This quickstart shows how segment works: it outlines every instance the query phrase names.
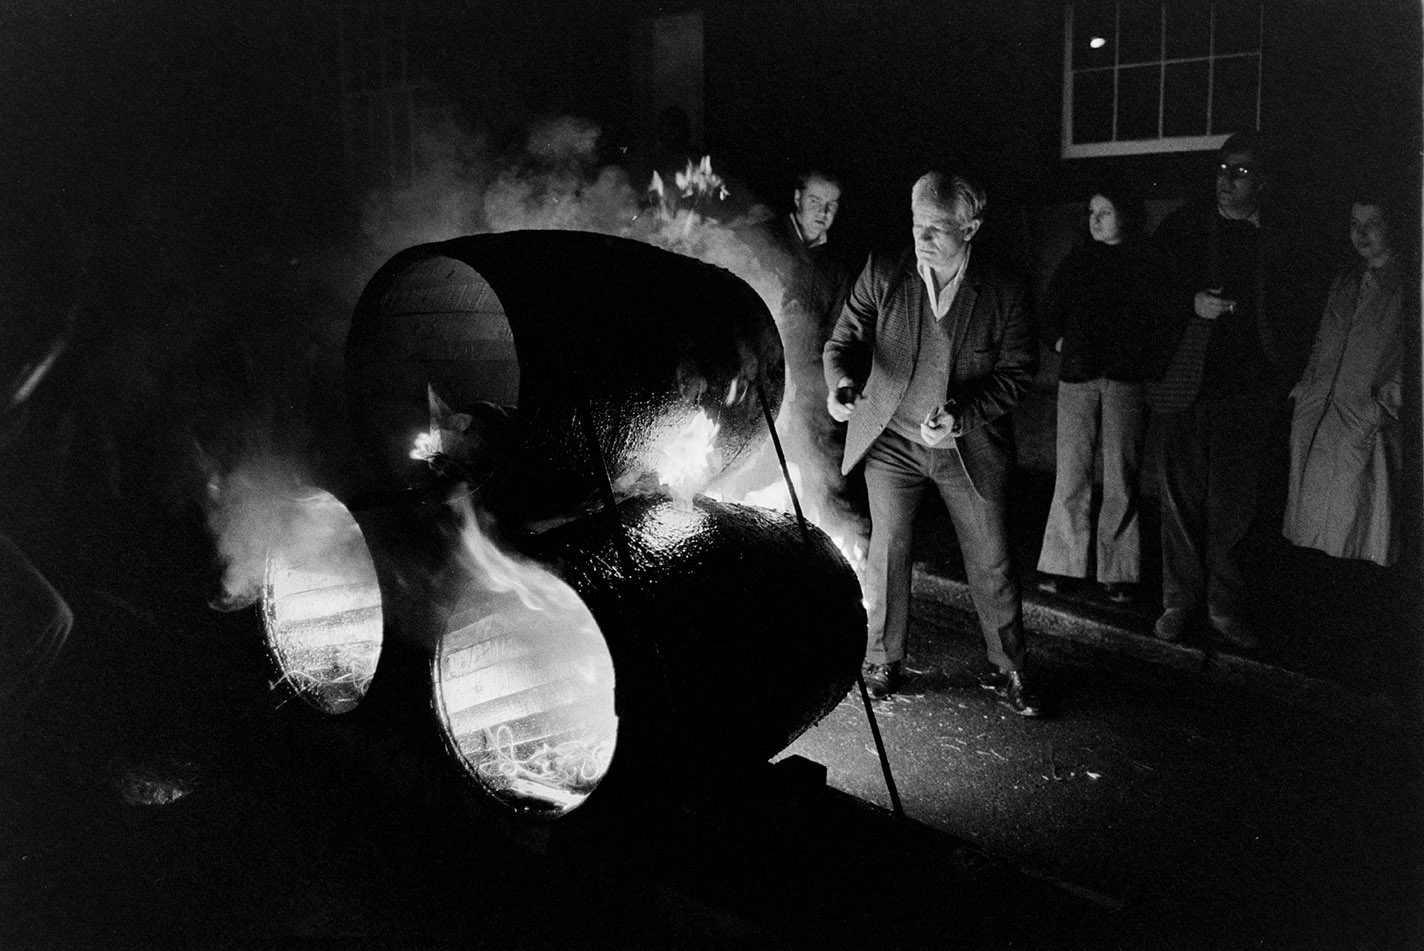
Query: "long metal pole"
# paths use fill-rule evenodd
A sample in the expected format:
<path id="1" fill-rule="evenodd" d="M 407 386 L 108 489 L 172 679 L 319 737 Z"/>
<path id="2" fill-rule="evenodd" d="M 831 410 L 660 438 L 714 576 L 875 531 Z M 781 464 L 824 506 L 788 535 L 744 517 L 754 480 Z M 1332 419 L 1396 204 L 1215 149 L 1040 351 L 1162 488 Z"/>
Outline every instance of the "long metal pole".
<path id="1" fill-rule="evenodd" d="M 881 766 L 893 812 L 897 819 L 903 820 L 905 816 L 883 740 L 864 679 L 862 670 L 858 666 L 856 679 Z M 795 489 L 763 385 L 758 381 L 757 392 L 793 507 L 805 543 L 809 549 L 810 541 L 809 530 Z"/>

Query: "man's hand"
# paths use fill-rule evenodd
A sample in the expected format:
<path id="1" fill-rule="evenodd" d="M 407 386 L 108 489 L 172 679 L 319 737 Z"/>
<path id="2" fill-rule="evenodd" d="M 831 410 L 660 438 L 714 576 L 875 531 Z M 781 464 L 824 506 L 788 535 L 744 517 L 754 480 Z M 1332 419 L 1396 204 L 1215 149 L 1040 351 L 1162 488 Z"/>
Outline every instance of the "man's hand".
<path id="1" fill-rule="evenodd" d="M 838 382 L 836 388 L 828 393 L 827 402 L 827 408 L 830 415 L 838 422 L 847 422 L 853 414 L 855 406 L 860 394 L 856 388 L 853 380 L 847 377 L 842 377 Z"/>
<path id="2" fill-rule="evenodd" d="M 1220 296 L 1224 288 L 1218 287 L 1201 290 L 1197 292 L 1194 298 L 1194 312 L 1203 319 L 1212 320 L 1218 319 L 1222 314 L 1235 314 L 1236 301 Z"/>
<path id="3" fill-rule="evenodd" d="M 922 441 L 928 446 L 933 447 L 937 445 L 950 435 L 955 425 L 955 417 L 943 406 L 939 406 L 928 413 L 921 425 L 920 434 Z"/>

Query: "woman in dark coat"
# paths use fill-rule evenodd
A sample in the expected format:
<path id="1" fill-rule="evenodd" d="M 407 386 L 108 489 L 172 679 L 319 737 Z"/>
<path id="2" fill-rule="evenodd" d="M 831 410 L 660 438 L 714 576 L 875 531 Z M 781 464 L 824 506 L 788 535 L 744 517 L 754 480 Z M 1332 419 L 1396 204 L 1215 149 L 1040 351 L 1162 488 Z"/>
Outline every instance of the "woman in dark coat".
<path id="1" fill-rule="evenodd" d="M 1088 237 L 1061 262 L 1051 279 L 1044 315 L 1044 330 L 1061 357 L 1057 401 L 1056 483 L 1038 564 L 1040 589 L 1056 594 L 1067 579 L 1087 579 L 1096 535 L 1096 577 L 1113 601 L 1127 601 L 1140 576 L 1141 556 L 1138 485 L 1145 430 L 1144 389 L 1154 306 L 1151 298 L 1156 264 L 1142 233 L 1146 214 L 1142 203 L 1111 187 L 1098 188 L 1088 203 Z M 1098 458 L 1102 463 L 1102 501 L 1094 524 L 1091 507 Z"/>

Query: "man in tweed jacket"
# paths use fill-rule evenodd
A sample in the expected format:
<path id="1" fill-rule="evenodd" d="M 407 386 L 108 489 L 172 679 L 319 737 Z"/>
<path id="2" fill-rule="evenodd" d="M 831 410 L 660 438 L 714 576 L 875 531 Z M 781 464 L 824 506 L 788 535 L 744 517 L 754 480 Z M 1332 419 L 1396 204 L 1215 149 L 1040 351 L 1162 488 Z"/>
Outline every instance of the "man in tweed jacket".
<path id="1" fill-rule="evenodd" d="M 848 424 L 842 471 L 847 473 L 864 458 L 872 526 L 865 585 L 870 627 L 863 677 L 871 694 L 880 699 L 895 691 L 906 647 L 911 580 L 911 539 L 916 512 L 925 489 L 936 488 L 947 507 L 959 542 L 993 672 L 983 679 L 1020 715 L 1037 716 L 1041 707 L 1024 674 L 1025 649 L 1020 592 L 1007 531 L 1007 485 L 1014 458 L 1013 430 L 1008 413 L 1029 389 L 1037 368 L 1038 351 L 1022 285 L 971 255 L 971 242 L 982 223 L 986 197 L 981 187 L 961 175 L 933 171 L 918 180 L 912 190 L 913 249 L 894 256 L 872 255 L 857 281 L 822 355 L 831 416 Z"/>

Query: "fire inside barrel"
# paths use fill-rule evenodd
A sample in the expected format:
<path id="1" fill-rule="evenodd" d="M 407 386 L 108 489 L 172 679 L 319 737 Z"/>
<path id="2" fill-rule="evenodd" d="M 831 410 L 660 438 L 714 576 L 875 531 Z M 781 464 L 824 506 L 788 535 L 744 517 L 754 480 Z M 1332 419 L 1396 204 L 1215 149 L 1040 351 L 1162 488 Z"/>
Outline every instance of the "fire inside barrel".
<path id="1" fill-rule="evenodd" d="M 542 566 L 509 557 L 484 537 L 466 501 L 460 499 L 453 510 L 464 521 L 454 558 L 458 565 L 458 601 L 440 638 L 435 683 L 437 706 L 450 747 L 485 790 L 515 808 L 557 814 L 579 805 L 601 780 L 611 761 L 617 737 L 613 664 L 598 624 L 576 593 Z"/>
<path id="2" fill-rule="evenodd" d="M 355 517 L 329 493 L 318 492 L 304 502 L 302 532 L 280 540 L 268 553 L 261 603 L 267 646 L 284 685 L 302 699 L 326 713 L 344 713 L 354 708 L 366 691 L 375 672 L 383 638 L 382 601 L 373 561 Z"/>

